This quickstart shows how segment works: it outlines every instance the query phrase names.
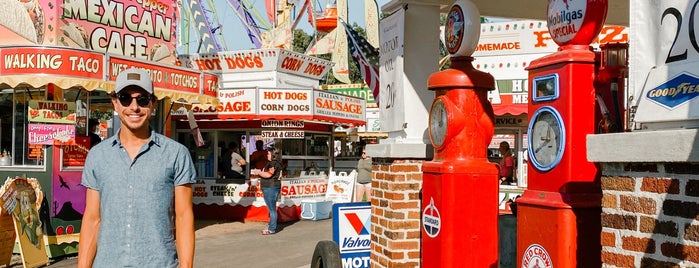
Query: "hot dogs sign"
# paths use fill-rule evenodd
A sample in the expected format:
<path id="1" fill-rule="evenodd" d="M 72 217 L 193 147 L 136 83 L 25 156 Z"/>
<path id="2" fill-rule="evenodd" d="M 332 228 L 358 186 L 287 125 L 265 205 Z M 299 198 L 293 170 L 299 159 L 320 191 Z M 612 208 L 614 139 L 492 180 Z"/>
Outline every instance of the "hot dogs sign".
<path id="1" fill-rule="evenodd" d="M 0 10 L 7 10 L 6 15 L 0 16 L 0 34 L 4 37 L 0 45 L 13 45 L 42 44 L 64 46 L 87 49 L 146 60 L 174 63 L 173 51 L 175 46 L 177 21 L 175 15 L 178 11 L 174 0 L 137 0 L 133 1 L 117 0 L 0 0 Z"/>

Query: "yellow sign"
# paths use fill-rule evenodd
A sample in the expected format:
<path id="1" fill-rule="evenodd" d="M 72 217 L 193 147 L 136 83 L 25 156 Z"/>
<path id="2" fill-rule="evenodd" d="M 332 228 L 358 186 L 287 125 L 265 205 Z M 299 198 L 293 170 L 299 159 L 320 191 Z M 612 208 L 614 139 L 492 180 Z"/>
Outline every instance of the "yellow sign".
<path id="1" fill-rule="evenodd" d="M 30 122 L 58 123 L 69 124 L 75 124 L 76 118 L 76 104 L 72 102 L 42 101 L 44 100 L 30 100 L 28 110 Z"/>

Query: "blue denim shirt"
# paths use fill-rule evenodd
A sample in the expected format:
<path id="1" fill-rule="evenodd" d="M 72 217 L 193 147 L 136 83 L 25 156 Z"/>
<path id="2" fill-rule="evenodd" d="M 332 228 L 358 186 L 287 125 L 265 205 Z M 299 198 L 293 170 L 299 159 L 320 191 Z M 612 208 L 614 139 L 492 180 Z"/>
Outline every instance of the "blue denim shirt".
<path id="1" fill-rule="evenodd" d="M 83 171 L 81 184 L 99 192 L 101 221 L 98 237 L 97 251 L 93 267 L 178 267 L 178 263 L 174 232 L 174 186 L 195 183 L 195 169 L 188 149 L 183 145 L 151 130 L 151 138 L 140 150 L 133 162 L 121 144 L 117 135 L 108 138 L 89 151 Z"/>

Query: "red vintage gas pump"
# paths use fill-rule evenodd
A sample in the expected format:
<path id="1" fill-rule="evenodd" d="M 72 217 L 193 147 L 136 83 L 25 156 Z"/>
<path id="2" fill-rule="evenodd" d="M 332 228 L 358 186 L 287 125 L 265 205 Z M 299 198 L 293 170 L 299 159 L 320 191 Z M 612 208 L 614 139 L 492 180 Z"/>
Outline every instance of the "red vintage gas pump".
<path id="1" fill-rule="evenodd" d="M 518 200 L 517 254 L 520 267 L 600 267 L 601 193 L 598 166 L 586 160 L 586 135 L 595 133 L 599 121 L 596 117 L 596 92 L 594 86 L 596 58 L 589 44 L 598 34 L 606 18 L 607 0 L 568 1 L 564 0 L 549 0 L 548 5 L 548 26 L 551 36 L 560 47 L 558 52 L 532 61 L 528 68 L 531 94 L 529 106 L 528 151 L 529 160 L 528 179 L 528 188 Z"/>
<path id="2" fill-rule="evenodd" d="M 498 204 L 498 183 L 496 167 L 487 161 L 487 148 L 494 132 L 494 114 L 487 98 L 487 91 L 495 89 L 494 78 L 489 74 L 474 69 L 470 55 L 474 52 L 480 35 L 480 17 L 476 6 L 468 0 L 459 0 L 450 8 L 445 29 L 446 46 L 451 56 L 451 65 L 449 69 L 432 74 L 428 80 L 428 89 L 435 91 L 435 98 L 430 109 L 428 133 L 435 152 L 434 160 L 423 163 L 422 218 L 422 242 L 421 267 L 497 267 L 498 253 Z"/>

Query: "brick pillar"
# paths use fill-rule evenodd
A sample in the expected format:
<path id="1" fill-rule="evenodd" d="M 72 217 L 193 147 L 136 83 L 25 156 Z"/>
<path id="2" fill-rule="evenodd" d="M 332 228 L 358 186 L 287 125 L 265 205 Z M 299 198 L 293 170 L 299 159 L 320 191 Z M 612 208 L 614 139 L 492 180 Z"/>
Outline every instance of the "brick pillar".
<path id="1" fill-rule="evenodd" d="M 420 267 L 420 221 L 421 217 L 420 206 L 420 191 L 422 187 L 422 160 L 407 160 L 380 158 L 373 158 L 372 185 L 372 203 L 371 236 L 372 242 L 371 257 L 372 267 L 389 267 L 393 268 L 406 267 Z"/>

